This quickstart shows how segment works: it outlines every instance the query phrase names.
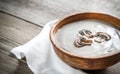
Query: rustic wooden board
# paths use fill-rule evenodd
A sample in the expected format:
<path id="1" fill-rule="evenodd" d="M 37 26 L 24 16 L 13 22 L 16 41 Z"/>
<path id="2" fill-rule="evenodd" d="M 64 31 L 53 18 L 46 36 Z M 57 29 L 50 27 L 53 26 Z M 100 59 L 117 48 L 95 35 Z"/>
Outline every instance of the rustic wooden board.
<path id="1" fill-rule="evenodd" d="M 62 18 L 62 17 L 72 13 L 81 12 L 87 12 L 91 11 L 98 12 L 102 12 L 110 14 L 119 18 L 120 18 L 120 0 L 83 0 L 85 1 L 81 0 L 49 0 L 51 1 L 45 0 L 0 0 L 0 74 L 33 74 L 29 68 L 24 60 L 18 60 L 14 57 L 16 56 L 11 56 L 10 50 L 15 47 L 19 45 L 23 44 L 27 42 L 37 35 L 41 30 L 44 25 L 48 22 L 55 19 Z M 120 63 L 117 64 L 104 70 L 94 71 L 85 71 L 86 73 L 91 74 L 120 74 Z"/>
<path id="2" fill-rule="evenodd" d="M 19 19 L 16 19 L 16 18 L 6 14 L 2 13 L 0 13 L 0 36 L 5 37 L 7 39 L 9 39 L 13 41 L 21 44 L 25 43 L 30 40 L 38 34 L 39 34 L 39 33 L 41 30 L 41 28 L 37 26 L 24 21 Z"/>
<path id="3" fill-rule="evenodd" d="M 9 55 L 10 54 L 10 50 L 15 47 L 19 45 L 21 45 L 15 42 L 10 40 L 11 39 L 7 39 L 4 37 L 0 36 L 0 53 L 5 53 L 3 54 Z"/>
<path id="4" fill-rule="evenodd" d="M 12 73 L 17 74 L 28 74 L 26 73 L 31 74 L 33 74 L 29 68 L 28 67 L 25 61 L 21 60 L 22 61 L 17 60 L 15 56 L 12 54 L 11 56 L 10 50 L 16 46 L 20 44 L 15 43 L 15 42 L 8 39 L 6 39 L 0 36 L 0 74 L 14 74 Z"/>
<path id="5" fill-rule="evenodd" d="M 33 74 L 29 68 L 28 67 L 25 61 L 19 61 L 14 57 L 16 56 L 11 56 L 10 50 L 15 47 L 19 45 L 23 44 L 27 42 L 37 35 L 41 30 L 42 28 L 27 22 L 12 16 L 7 14 L 3 13 L 0 12 L 0 74 L 14 74 L 12 73 L 19 74 Z"/>
<path id="6" fill-rule="evenodd" d="M 70 0 L 72 1 L 68 0 L 49 0 L 51 1 L 45 0 L 0 0 L 0 10 L 4 11 L 5 12 L 21 18 L 34 23 L 38 25 L 41 25 L 42 26 L 49 21 L 60 18 L 69 14 L 77 12 L 90 12 L 88 11 L 102 12 L 107 13 L 113 15 L 117 17 L 120 17 L 120 1 L 118 0 L 90 0 L 92 1 L 86 0 Z"/>
<path id="7" fill-rule="evenodd" d="M 8 56 L 5 54 L 0 52 L 0 74 L 5 74 L 3 73 L 8 74 L 14 74 L 12 73 L 17 74 L 33 74 L 29 68 L 28 67 L 26 63 L 27 62 L 21 61 L 19 61 L 15 58 L 11 58 L 13 57 Z M 1 49 L 0 48 L 0 50 L 1 50 Z"/>

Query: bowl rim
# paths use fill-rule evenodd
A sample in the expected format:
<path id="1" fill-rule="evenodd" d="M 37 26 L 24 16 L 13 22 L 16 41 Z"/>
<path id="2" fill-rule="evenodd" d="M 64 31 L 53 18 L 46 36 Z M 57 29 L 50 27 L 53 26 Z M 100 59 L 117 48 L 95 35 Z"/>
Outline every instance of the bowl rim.
<path id="1" fill-rule="evenodd" d="M 95 12 L 85 12 L 81 13 L 75 13 L 64 17 L 57 22 L 51 29 L 49 34 L 50 40 L 54 48 L 55 47 L 58 49 L 60 49 L 58 50 L 65 54 L 71 56 L 78 58 L 84 59 L 88 59 L 92 60 L 101 59 L 107 58 L 118 55 L 119 53 L 120 55 L 120 50 L 116 50 L 116 52 L 111 52 L 111 55 L 110 53 L 108 54 L 95 57 L 91 57 L 81 56 L 73 53 L 67 50 L 64 50 L 66 49 L 62 47 L 57 44 L 54 39 L 54 35 L 55 35 L 54 31 L 57 26 L 66 19 L 68 19 L 72 17 L 73 16 L 82 15 L 91 14 L 89 15 L 93 14 L 91 15 L 97 14 L 101 16 L 102 14 L 102 16 L 106 16 L 113 20 L 115 22 L 114 20 L 116 20 L 118 23 L 119 21 L 118 25 L 116 24 L 117 25 L 113 24 L 115 25 L 111 24 L 114 26 L 118 29 L 120 29 L 120 23 L 120 19 L 117 18 L 108 14 Z M 108 23 L 110 22 L 105 22 Z M 85 19 L 84 18 L 84 20 L 85 20 Z M 103 20 L 102 19 L 102 21 L 103 21 Z"/>

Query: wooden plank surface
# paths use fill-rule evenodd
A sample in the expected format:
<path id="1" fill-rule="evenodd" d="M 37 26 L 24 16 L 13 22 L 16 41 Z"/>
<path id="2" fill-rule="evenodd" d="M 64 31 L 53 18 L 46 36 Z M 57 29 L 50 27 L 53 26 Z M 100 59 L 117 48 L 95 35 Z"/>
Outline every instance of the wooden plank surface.
<path id="1" fill-rule="evenodd" d="M 28 67 L 25 61 L 20 61 L 16 59 L 14 55 L 14 57 L 12 56 L 11 55 L 10 50 L 17 45 L 19 44 L 9 41 L 8 39 L 6 40 L 2 38 L 0 38 L 0 74 L 28 74 L 26 73 L 31 74 L 33 74 L 29 68 Z"/>
<path id="2" fill-rule="evenodd" d="M 119 18 L 120 18 L 120 0 L 83 0 L 48 0 L 50 1 L 46 0 L 0 0 L 0 74 L 33 74 L 29 68 L 24 60 L 19 60 L 13 55 L 11 56 L 10 50 L 15 47 L 19 45 L 23 44 L 27 42 L 37 35 L 41 30 L 44 25 L 48 22 L 55 19 L 62 18 L 62 17 L 72 13 L 81 12 L 87 12 L 91 11 L 98 12 L 102 12 L 110 14 Z M 104 70 L 92 71 L 83 71 L 89 74 L 120 74 L 120 63 L 117 64 Z"/>
<path id="3" fill-rule="evenodd" d="M 0 10 L 4 11 L 8 13 L 16 16 L 26 20 L 34 23 L 38 25 L 42 25 L 42 27 L 46 23 L 52 20 L 57 19 L 72 13 L 79 12 L 87 12 L 91 11 L 98 12 L 102 12 L 107 13 L 113 15 L 117 17 L 120 17 L 120 1 L 118 0 L 94 0 L 88 1 L 90 0 L 83 0 L 85 1 L 81 0 L 49 0 L 51 1 L 45 0 L 0 0 Z"/>
<path id="4" fill-rule="evenodd" d="M 8 56 L 5 54 L 4 53 L 0 53 L 0 74 L 33 74 L 29 68 L 28 68 L 27 64 L 23 61 L 19 61 L 15 58 L 13 58 L 9 56 Z"/>
<path id="5" fill-rule="evenodd" d="M 15 18 L 16 17 L 12 17 L 9 15 L 7 15 L 3 13 L 0 13 L 0 36 L 2 36 L 6 38 L 21 44 L 25 43 L 31 39 L 35 36 L 40 32 L 41 28 L 37 26 L 26 22 Z"/>
<path id="6" fill-rule="evenodd" d="M 28 67 L 25 61 L 18 61 L 15 57 L 11 56 L 10 50 L 15 47 L 19 45 L 23 44 L 27 42 L 37 35 L 41 30 L 42 28 L 40 27 L 27 22 L 12 16 L 4 13 L 2 12 L 0 12 L 0 74 L 14 74 L 12 73 L 17 74 L 33 74 L 29 68 Z"/>

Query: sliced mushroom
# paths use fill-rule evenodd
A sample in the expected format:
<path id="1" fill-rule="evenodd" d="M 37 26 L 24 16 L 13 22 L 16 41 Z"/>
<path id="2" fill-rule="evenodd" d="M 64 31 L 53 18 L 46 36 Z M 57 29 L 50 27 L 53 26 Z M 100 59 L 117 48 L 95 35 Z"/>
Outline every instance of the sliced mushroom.
<path id="1" fill-rule="evenodd" d="M 103 32 L 97 32 L 94 36 L 91 31 L 86 29 L 83 29 L 79 31 L 78 36 L 74 42 L 74 45 L 77 47 L 81 47 L 85 46 L 90 45 L 94 42 L 92 41 L 99 43 L 101 43 L 105 41 L 109 41 L 111 38 L 112 37 L 108 34 Z"/>
<path id="2" fill-rule="evenodd" d="M 92 38 L 93 36 L 92 32 L 91 31 L 86 29 L 83 29 L 79 31 L 79 36 L 85 36 L 89 38 Z"/>
<path id="3" fill-rule="evenodd" d="M 85 45 L 81 43 L 81 39 L 79 37 L 75 39 L 74 44 L 76 47 L 83 47 Z"/>
<path id="4" fill-rule="evenodd" d="M 82 43 L 86 45 L 91 45 L 92 41 L 93 40 L 87 39 L 84 37 L 79 38 L 81 39 L 81 43 Z"/>
<path id="5" fill-rule="evenodd" d="M 105 41 L 109 41 L 111 38 L 112 37 L 108 34 L 103 32 L 97 32 L 95 36 L 94 41 L 98 43 L 101 43 Z"/>
<path id="6" fill-rule="evenodd" d="M 79 37 L 74 41 L 74 45 L 77 47 L 81 47 L 85 46 L 90 45 L 92 44 L 92 40 L 88 40 L 84 37 Z"/>

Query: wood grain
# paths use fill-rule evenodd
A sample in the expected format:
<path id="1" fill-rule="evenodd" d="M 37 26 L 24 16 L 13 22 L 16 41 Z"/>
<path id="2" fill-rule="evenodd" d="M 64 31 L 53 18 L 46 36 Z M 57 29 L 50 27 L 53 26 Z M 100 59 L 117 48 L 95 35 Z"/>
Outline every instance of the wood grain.
<path id="1" fill-rule="evenodd" d="M 6 38 L 0 36 L 0 74 L 14 74 L 12 73 L 17 74 L 28 74 L 26 73 L 31 74 L 33 74 L 31 71 L 28 67 L 25 61 L 23 60 L 20 61 L 18 60 L 17 59 L 11 52 L 10 54 L 10 50 L 20 44 L 16 43 L 15 42 L 8 39 L 4 39 Z"/>
<path id="2" fill-rule="evenodd" d="M 33 74 L 29 68 L 28 67 L 25 61 L 21 61 L 17 60 L 18 59 L 14 57 L 16 56 L 11 56 L 10 50 L 15 47 L 19 45 L 23 44 L 27 42 L 37 35 L 41 30 L 42 28 L 27 22 L 20 19 L 14 17 L 7 14 L 3 13 L 0 12 L 0 74 L 11 74 L 15 73 L 16 74 Z"/>
<path id="3" fill-rule="evenodd" d="M 120 17 L 120 1 L 118 0 L 101 0 L 103 1 L 97 0 L 90 0 L 92 1 L 86 0 L 74 0 L 76 1 L 72 0 L 71 1 L 67 0 L 49 0 L 51 1 L 45 0 L 23 0 L 25 1 L 21 0 L 0 0 L 0 10 L 4 11 L 8 13 L 16 16 L 29 21 L 39 25 L 44 25 L 48 22 L 52 20 L 57 19 L 72 13 L 81 12 L 87 12 L 91 11 L 98 12 L 102 12 L 110 14 L 117 17 Z"/>
<path id="4" fill-rule="evenodd" d="M 7 39 L 9 39 L 16 42 L 21 44 L 25 43 L 30 40 L 38 34 L 39 34 L 39 33 L 41 30 L 41 28 L 32 24 L 26 22 L 15 18 L 15 17 L 10 16 L 3 13 L 0 13 L 0 36 L 5 37 Z"/>
<path id="5" fill-rule="evenodd" d="M 27 62 L 22 61 L 18 61 L 15 57 L 14 55 L 14 57 L 10 56 L 10 53 L 11 55 L 10 50 L 17 45 L 20 45 L 14 42 L 12 42 L 9 40 L 7 39 L 6 41 L 4 38 L 0 37 L 0 74 L 14 74 L 12 73 L 21 71 L 21 74 L 26 74 L 27 73 L 31 74 L 32 73 L 28 67 L 26 63 Z"/>
<path id="6" fill-rule="evenodd" d="M 10 56 L 10 50 L 15 47 L 19 45 L 23 44 L 30 40 L 34 37 L 41 31 L 41 27 L 42 27 L 48 22 L 52 20 L 57 19 L 72 13 L 81 12 L 87 12 L 91 11 L 98 12 L 102 12 L 110 14 L 116 17 L 120 18 L 120 1 L 118 0 L 90 0 L 92 1 L 86 0 L 64 0 L 0 0 L 0 74 L 33 74 L 29 68 L 28 67 L 25 61 L 16 59 L 15 56 Z M 95 71 L 85 71 L 86 73 L 91 74 L 119 74 L 120 72 L 120 63 L 117 64 L 105 70 Z M 10 64 L 12 65 L 9 65 Z"/>
<path id="7" fill-rule="evenodd" d="M 5 74 L 3 73 L 8 74 L 28 74 L 26 73 L 31 74 L 33 74 L 31 71 L 28 67 L 26 63 L 27 62 L 21 61 L 23 60 L 19 61 L 15 58 L 13 58 L 9 56 L 8 56 L 5 54 L 0 52 L 0 74 Z M 1 50 L 1 49 L 0 48 L 0 50 Z"/>

